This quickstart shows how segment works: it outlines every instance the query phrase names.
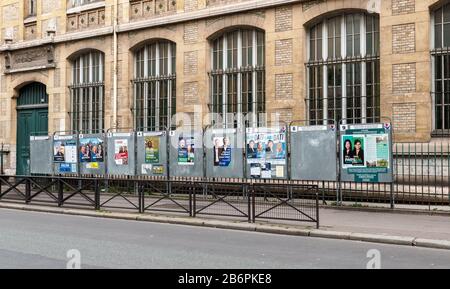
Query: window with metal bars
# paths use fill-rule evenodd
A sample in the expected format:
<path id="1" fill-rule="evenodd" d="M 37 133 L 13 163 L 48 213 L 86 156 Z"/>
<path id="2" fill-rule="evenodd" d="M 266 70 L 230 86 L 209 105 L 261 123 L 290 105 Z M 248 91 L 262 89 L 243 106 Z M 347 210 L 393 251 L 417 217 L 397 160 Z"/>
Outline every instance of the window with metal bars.
<path id="1" fill-rule="evenodd" d="M 135 52 L 134 65 L 135 65 L 134 78 L 132 81 L 134 90 L 134 117 L 135 127 L 140 130 L 157 131 L 173 128 L 171 121 L 176 112 L 176 44 L 168 41 L 158 41 L 147 45 Z"/>
<path id="2" fill-rule="evenodd" d="M 432 58 L 432 77 L 433 75 L 432 86 L 433 112 L 433 128 L 435 134 L 444 134 L 448 135 L 450 132 L 450 2 L 440 7 L 432 12 L 433 30 L 434 28 L 433 39 L 433 47 L 431 52 Z"/>
<path id="3" fill-rule="evenodd" d="M 342 119 L 344 123 L 371 123 L 380 121 L 380 73 L 379 50 L 379 18 L 376 14 L 346 14 L 327 18 L 311 27 L 308 34 L 308 61 L 306 65 L 307 79 L 307 94 L 306 103 L 308 119 L 311 125 L 323 124 L 331 120 L 338 122 Z"/>
<path id="4" fill-rule="evenodd" d="M 71 94 L 71 109 L 70 113 L 71 117 L 72 129 L 78 131 L 85 133 L 96 133 L 101 132 L 104 128 L 104 54 L 96 51 L 92 51 L 83 54 L 77 58 L 72 62 L 72 85 L 69 86 Z"/>
<path id="5" fill-rule="evenodd" d="M 265 112 L 265 36 L 264 32 L 254 29 L 238 29 L 224 33 L 211 41 L 211 62 L 212 66 L 209 74 L 211 97 L 210 109 L 216 117 L 213 120 L 215 126 L 232 127 L 241 127 L 245 125 L 253 127 L 264 125 L 265 118 L 261 115 Z"/>

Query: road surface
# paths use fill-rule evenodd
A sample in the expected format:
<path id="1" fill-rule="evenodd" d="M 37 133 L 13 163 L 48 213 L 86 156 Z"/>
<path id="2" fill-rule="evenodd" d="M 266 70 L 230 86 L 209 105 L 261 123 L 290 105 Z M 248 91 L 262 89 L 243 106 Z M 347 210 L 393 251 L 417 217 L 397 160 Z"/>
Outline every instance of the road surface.
<path id="1" fill-rule="evenodd" d="M 73 249 L 78 250 L 81 268 L 176 268 L 180 269 L 193 268 L 234 268 L 238 269 L 303 268 L 365 268 L 369 260 L 366 253 L 373 248 L 379 251 L 381 268 L 450 268 L 450 251 L 403 246 L 387 245 L 350 241 L 279 235 L 208 228 L 75 216 L 40 213 L 0 209 L 0 268 L 64 268 L 74 260 Z"/>

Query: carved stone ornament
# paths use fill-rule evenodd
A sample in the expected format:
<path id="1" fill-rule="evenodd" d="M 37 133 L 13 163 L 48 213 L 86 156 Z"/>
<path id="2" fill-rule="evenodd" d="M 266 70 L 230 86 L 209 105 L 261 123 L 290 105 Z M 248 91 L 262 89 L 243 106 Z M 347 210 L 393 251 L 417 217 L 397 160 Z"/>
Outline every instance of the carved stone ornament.
<path id="1" fill-rule="evenodd" d="M 55 53 L 53 45 L 47 45 L 49 46 L 44 46 L 14 51 L 10 51 L 6 54 L 5 59 L 5 65 L 6 73 L 13 73 L 17 70 L 18 71 L 22 71 L 37 70 L 51 68 L 55 67 Z"/>

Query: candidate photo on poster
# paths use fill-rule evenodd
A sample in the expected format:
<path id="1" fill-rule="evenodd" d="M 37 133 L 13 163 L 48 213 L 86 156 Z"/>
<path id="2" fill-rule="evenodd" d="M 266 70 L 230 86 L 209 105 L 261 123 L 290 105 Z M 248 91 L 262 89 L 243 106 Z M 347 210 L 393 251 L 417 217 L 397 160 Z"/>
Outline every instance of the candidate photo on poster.
<path id="1" fill-rule="evenodd" d="M 179 137 L 178 148 L 178 164 L 181 165 L 194 165 L 195 163 L 195 152 L 194 141 L 194 137 Z"/>
<path id="2" fill-rule="evenodd" d="M 252 139 L 248 141 L 247 148 L 247 158 L 250 159 L 255 159 L 257 157 L 257 153 L 256 144 L 254 140 Z"/>
<path id="3" fill-rule="evenodd" d="M 81 138 L 80 141 L 79 158 L 80 162 L 103 162 L 103 142 L 101 139 L 95 138 Z"/>
<path id="4" fill-rule="evenodd" d="M 159 137 L 145 137 L 145 162 L 148 163 L 159 163 L 159 153 L 160 141 Z"/>
<path id="5" fill-rule="evenodd" d="M 65 160 L 65 143 L 62 141 L 55 141 L 54 144 L 54 150 L 53 148 L 54 154 L 54 162 L 64 162 Z"/>
<path id="6" fill-rule="evenodd" d="M 229 137 L 216 137 L 213 139 L 214 147 L 213 145 L 214 162 L 214 166 L 226 167 L 230 165 L 231 161 L 231 151 L 232 151 Z"/>
<path id="7" fill-rule="evenodd" d="M 365 157 L 364 152 L 365 144 L 365 140 L 364 136 L 347 135 L 342 137 L 342 157 L 343 167 L 358 167 L 365 166 Z"/>
<path id="8" fill-rule="evenodd" d="M 128 151 L 128 140 L 126 139 L 118 139 L 114 140 L 114 157 L 116 165 L 128 165 L 128 160 L 129 156 Z"/>

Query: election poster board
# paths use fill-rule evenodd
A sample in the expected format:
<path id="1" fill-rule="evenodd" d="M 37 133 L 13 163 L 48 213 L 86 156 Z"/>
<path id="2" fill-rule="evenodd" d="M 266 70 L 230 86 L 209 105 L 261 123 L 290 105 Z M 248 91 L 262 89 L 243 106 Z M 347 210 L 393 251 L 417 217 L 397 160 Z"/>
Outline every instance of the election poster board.
<path id="1" fill-rule="evenodd" d="M 97 134 L 87 135 L 79 134 L 79 148 L 78 152 L 79 156 L 80 172 L 82 174 L 105 174 L 105 156 L 106 146 L 104 142 L 104 134 Z"/>
<path id="2" fill-rule="evenodd" d="M 286 128 L 247 128 L 246 133 L 246 156 L 247 178 L 264 179 L 287 179 L 287 135 Z"/>
<path id="3" fill-rule="evenodd" d="M 206 165 L 206 177 L 227 178 L 243 178 L 244 172 L 244 158 L 243 160 L 244 142 L 245 142 L 243 129 L 238 129 L 231 128 L 227 129 L 208 129 L 205 133 Z"/>
<path id="4" fill-rule="evenodd" d="M 169 143 L 168 143 L 170 152 L 169 156 L 170 176 L 183 177 L 203 177 L 204 175 L 203 137 L 203 131 L 181 130 L 169 131 Z"/>
<path id="5" fill-rule="evenodd" d="M 319 181 L 337 181 L 338 177 L 337 138 L 337 127 L 333 124 L 331 125 L 303 126 L 290 126 L 290 142 L 291 146 L 290 163 L 290 175 L 292 180 Z"/>
<path id="6" fill-rule="evenodd" d="M 167 168 L 167 133 L 164 131 L 160 132 L 137 132 L 137 175 L 146 176 L 167 176 L 168 171 Z"/>
<path id="7" fill-rule="evenodd" d="M 392 129 L 390 123 L 383 123 L 379 124 L 366 124 L 340 125 L 340 154 L 341 180 L 346 181 L 380 183 L 388 183 L 393 181 L 393 175 L 392 136 Z"/>
<path id="8" fill-rule="evenodd" d="M 108 151 L 107 158 L 107 173 L 110 175 L 120 175 L 135 176 L 135 132 L 108 132 L 107 137 L 107 147 Z"/>
<path id="9" fill-rule="evenodd" d="M 50 136 L 46 135 L 47 136 L 30 136 L 30 174 L 45 174 L 49 175 L 53 174 L 53 165 L 52 167 L 53 159 L 53 142 Z"/>
<path id="10" fill-rule="evenodd" d="M 77 143 L 78 143 L 76 135 L 55 135 L 53 139 L 53 159 L 55 174 L 78 174 L 78 165 L 77 158 L 78 160 L 77 151 Z"/>

